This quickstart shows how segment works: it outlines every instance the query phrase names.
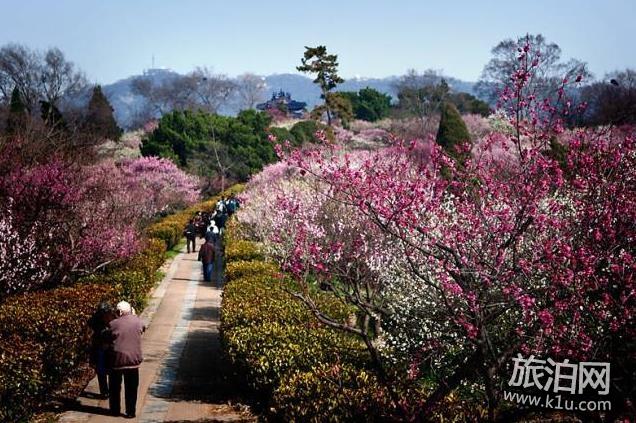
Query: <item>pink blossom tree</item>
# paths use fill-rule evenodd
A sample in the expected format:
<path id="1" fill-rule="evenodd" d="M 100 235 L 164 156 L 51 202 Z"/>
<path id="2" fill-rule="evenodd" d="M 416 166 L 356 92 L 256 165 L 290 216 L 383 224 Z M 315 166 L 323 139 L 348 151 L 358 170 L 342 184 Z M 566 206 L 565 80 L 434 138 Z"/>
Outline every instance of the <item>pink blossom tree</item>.
<path id="1" fill-rule="evenodd" d="M 635 291 L 633 246 L 636 213 L 634 129 L 580 130 L 569 132 L 564 161 L 548 153 L 555 137 L 564 135 L 563 116 L 576 110 L 564 96 L 566 85 L 574 81 L 564 80 L 552 104 L 549 99 L 539 103 L 528 87 L 537 64 L 527 60 L 531 46 L 526 44 L 519 48 L 519 68 L 514 74 L 512 88 L 502 94 L 501 106 L 509 118 L 512 133 L 486 136 L 473 157 L 459 166 L 433 143 L 426 146 L 427 160 L 412 161 L 418 143 L 403 144 L 355 158 L 328 142 L 322 149 L 289 151 L 278 145 L 278 153 L 307 180 L 309 196 L 287 196 L 275 219 L 279 226 L 269 241 L 282 245 L 279 259 L 301 284 L 296 294 L 324 324 L 359 335 L 367 346 L 382 379 L 393 393 L 392 384 L 427 380 L 423 403 L 394 399 L 395 408 L 420 419 L 435 411 L 450 392 L 462 385 L 473 385 L 484 392 L 490 420 L 495 418 L 501 394 L 496 388 L 513 353 L 550 354 L 552 358 L 610 361 L 624 356 L 617 352 L 634 336 Z M 312 297 L 312 286 L 318 280 L 364 316 L 381 321 L 381 330 L 367 332 L 363 321 L 353 324 L 332 319 Z M 402 358 L 392 378 L 382 355 Z M 616 370 L 628 376 L 627 366 Z M 615 384 L 615 392 L 626 392 Z"/>
<path id="2" fill-rule="evenodd" d="M 31 233 L 25 237 L 21 236 L 14 224 L 10 203 L 9 207 L 3 208 L 0 218 L 0 299 L 10 294 L 24 290 L 42 283 L 45 275 L 44 271 L 48 258 L 45 254 L 38 253 L 36 246 L 35 234 Z"/>
<path id="3" fill-rule="evenodd" d="M 8 234 L 6 244 L 23 239 L 24 245 L 3 245 L 3 254 L 16 258 L 4 264 L 14 270 L 5 273 L 19 275 L 19 280 L 11 281 L 12 287 L 6 292 L 33 289 L 43 286 L 54 286 L 69 278 L 92 273 L 114 261 L 124 259 L 134 254 L 141 245 L 140 228 L 158 214 L 191 204 L 198 199 L 198 181 L 180 170 L 169 161 L 155 158 L 143 158 L 116 163 L 109 161 L 83 166 L 52 157 L 48 162 L 29 165 L 13 165 L 4 157 L 1 168 L 8 169 L 0 178 L 0 196 L 6 205 L 3 211 L 3 224 Z M 37 263 L 37 272 L 29 273 L 29 263 Z"/>

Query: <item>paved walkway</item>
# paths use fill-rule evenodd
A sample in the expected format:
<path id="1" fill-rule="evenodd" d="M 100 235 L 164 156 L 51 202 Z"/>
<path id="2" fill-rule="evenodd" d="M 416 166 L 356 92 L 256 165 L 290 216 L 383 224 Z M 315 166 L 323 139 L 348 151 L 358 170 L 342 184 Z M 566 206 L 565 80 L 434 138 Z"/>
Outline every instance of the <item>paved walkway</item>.
<path id="1" fill-rule="evenodd" d="M 232 405 L 234 389 L 229 370 L 222 360 L 218 329 L 223 281 L 222 256 L 218 254 L 212 283 L 203 282 L 201 272 L 201 265 L 197 260 L 197 253 L 186 253 L 184 249 L 171 264 L 165 278 L 153 293 L 149 304 L 141 316 L 148 326 L 143 338 L 144 361 L 140 369 L 140 381 L 136 419 L 127 421 L 150 422 L 212 421 L 256 421 L 248 411 Z M 95 394 L 99 392 L 97 380 L 93 379 L 71 409 L 60 416 L 59 421 L 63 423 L 101 423 L 126 421 L 121 417 L 108 416 L 108 400 L 95 399 Z"/>

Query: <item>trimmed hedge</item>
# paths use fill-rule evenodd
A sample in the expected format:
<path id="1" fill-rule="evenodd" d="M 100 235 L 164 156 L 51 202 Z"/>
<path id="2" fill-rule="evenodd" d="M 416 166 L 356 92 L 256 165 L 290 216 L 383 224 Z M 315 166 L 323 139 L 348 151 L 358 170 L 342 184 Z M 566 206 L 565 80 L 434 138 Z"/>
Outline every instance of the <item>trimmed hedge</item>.
<path id="1" fill-rule="evenodd" d="M 240 230 L 233 221 L 228 227 L 226 242 L 226 268 L 226 281 L 221 310 L 221 333 L 223 345 L 231 361 L 247 380 L 250 386 L 266 399 L 275 419 L 283 421 L 311 421 L 378 420 L 384 416 L 388 402 L 372 371 L 367 369 L 369 358 L 366 349 L 357 339 L 321 324 L 305 306 L 288 292 L 295 287 L 295 283 L 283 275 L 275 264 L 263 260 L 256 243 L 240 239 Z M 319 307 L 343 322 L 352 312 L 329 293 L 317 294 Z"/>
<path id="2" fill-rule="evenodd" d="M 231 262 L 239 260 L 243 260 L 247 261 L 252 260 L 264 260 L 264 256 L 256 244 L 252 242 L 242 240 L 238 240 L 235 242 L 231 242 L 226 245 L 225 251 L 225 255 L 226 261 Z"/>
<path id="3" fill-rule="evenodd" d="M 71 371 L 81 362 L 85 360 L 90 334 L 86 322 L 99 302 L 113 300 L 115 292 L 110 285 L 92 284 L 60 288 L 49 291 L 26 293 L 10 297 L 0 307 L 0 421 L 6 422 L 23 421 L 46 400 L 47 395 L 66 379 Z"/>
<path id="4" fill-rule="evenodd" d="M 328 363 L 322 363 L 308 371 L 298 371 L 288 374 L 275 394 L 274 401 L 278 405 L 280 414 L 285 416 L 286 421 L 311 422 L 336 421 L 386 421 L 383 417 L 391 406 L 388 394 L 381 389 L 376 377 L 373 373 L 350 364 Z"/>
<path id="5" fill-rule="evenodd" d="M 212 210 L 220 195 L 160 220 L 146 229 L 147 240 L 143 249 L 131 259 L 111 265 L 102 272 L 79 280 L 72 286 L 32 292 L 9 297 L 0 306 L 0 422 L 28 421 L 30 415 L 38 409 L 81 363 L 87 361 L 90 336 L 87 320 L 101 301 L 115 302 L 123 299 L 128 300 L 139 313 L 145 307 L 148 294 L 158 280 L 158 271 L 165 260 L 165 252 L 178 243 L 186 223 L 198 210 Z M 239 193 L 243 186 L 235 186 L 222 194 Z"/>

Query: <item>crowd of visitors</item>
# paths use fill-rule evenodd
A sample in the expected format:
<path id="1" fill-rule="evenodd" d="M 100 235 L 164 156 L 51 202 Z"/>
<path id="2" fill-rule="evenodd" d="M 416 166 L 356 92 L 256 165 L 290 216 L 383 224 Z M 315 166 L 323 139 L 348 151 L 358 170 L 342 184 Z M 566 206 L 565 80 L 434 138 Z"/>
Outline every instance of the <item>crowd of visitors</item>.
<path id="1" fill-rule="evenodd" d="M 240 201 L 232 194 L 229 198 L 222 197 L 215 205 L 215 209 L 211 212 L 197 212 L 194 218 L 189 221 L 183 232 L 187 239 L 187 253 L 196 252 L 196 237 L 205 239 L 199 250 L 198 260 L 202 262 L 203 277 L 205 281 L 212 282 L 213 268 L 217 254 L 220 239 L 223 234 L 227 220 L 240 208 Z"/>
<path id="2" fill-rule="evenodd" d="M 210 212 L 205 212 L 201 211 L 197 212 L 194 218 L 190 220 L 184 229 L 183 233 L 187 241 L 187 253 L 196 252 L 196 238 L 198 237 L 210 242 L 215 245 L 224 230 L 227 220 L 240 208 L 240 202 L 233 193 L 229 198 L 223 197 L 216 203 L 214 211 Z"/>

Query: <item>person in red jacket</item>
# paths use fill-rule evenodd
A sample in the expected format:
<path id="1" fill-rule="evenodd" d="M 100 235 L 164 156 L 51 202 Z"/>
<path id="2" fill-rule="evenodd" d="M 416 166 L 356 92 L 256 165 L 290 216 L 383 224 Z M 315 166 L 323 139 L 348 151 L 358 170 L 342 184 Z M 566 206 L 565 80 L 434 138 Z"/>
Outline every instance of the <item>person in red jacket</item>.
<path id="1" fill-rule="evenodd" d="M 204 280 L 208 282 L 212 281 L 213 266 L 215 259 L 215 248 L 211 237 L 200 247 L 199 253 L 198 260 L 202 262 Z"/>
<path id="2" fill-rule="evenodd" d="M 125 390 L 126 418 L 134 418 L 136 414 L 137 393 L 139 382 L 139 368 L 143 360 L 141 344 L 141 336 L 146 328 L 142 320 L 134 314 L 134 310 L 128 302 L 122 301 L 117 304 L 116 308 L 118 317 L 110 322 L 108 330 L 110 340 L 109 359 L 110 368 L 109 387 L 109 403 L 111 414 L 120 416 L 121 398 L 121 386 L 123 378 Z"/>

